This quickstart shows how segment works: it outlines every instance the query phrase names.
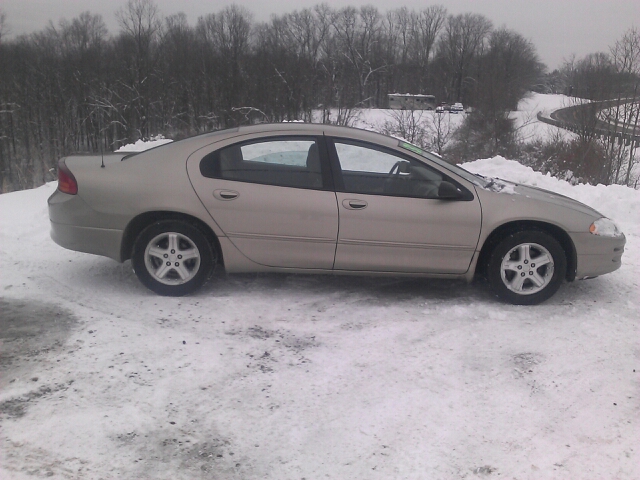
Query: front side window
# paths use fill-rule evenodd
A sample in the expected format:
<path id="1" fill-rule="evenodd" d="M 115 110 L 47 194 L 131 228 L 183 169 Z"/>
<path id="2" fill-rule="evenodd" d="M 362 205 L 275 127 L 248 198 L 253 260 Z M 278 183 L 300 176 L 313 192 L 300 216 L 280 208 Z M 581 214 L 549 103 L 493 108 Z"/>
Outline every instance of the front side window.
<path id="1" fill-rule="evenodd" d="M 435 163 L 439 166 L 444 168 L 472 183 L 479 186 L 485 187 L 488 181 L 463 169 L 459 166 L 448 162 L 438 155 L 432 152 L 428 152 L 419 147 L 404 141 L 399 141 L 398 146 L 421 156 L 430 161 Z"/>
<path id="2" fill-rule="evenodd" d="M 412 197 L 425 198 L 437 198 L 439 186 L 443 179 L 443 175 L 437 171 L 415 160 L 399 156 L 393 153 L 360 145 L 336 141 L 335 146 L 341 169 L 345 192 L 353 193 Z"/>
<path id="3" fill-rule="evenodd" d="M 201 172 L 205 177 L 298 188 L 320 189 L 323 185 L 318 144 L 314 138 L 299 138 L 287 139 L 277 138 L 232 145 L 206 155 L 201 161 L 200 166 Z"/>

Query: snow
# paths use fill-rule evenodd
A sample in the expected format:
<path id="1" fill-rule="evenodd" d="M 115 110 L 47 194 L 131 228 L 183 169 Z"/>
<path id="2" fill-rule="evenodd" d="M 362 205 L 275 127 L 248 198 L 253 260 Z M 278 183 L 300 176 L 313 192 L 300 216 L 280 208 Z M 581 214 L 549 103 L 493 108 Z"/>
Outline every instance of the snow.
<path id="1" fill-rule="evenodd" d="M 618 225 L 622 226 L 622 230 L 628 237 L 637 231 L 637 226 L 640 221 L 640 191 L 618 185 L 607 186 L 600 184 L 595 186 L 586 184 L 573 185 L 566 181 L 555 178 L 548 174 L 544 175 L 514 161 L 498 156 L 490 159 L 484 159 L 466 163 L 462 165 L 466 170 L 490 177 L 495 177 L 517 183 L 533 186 L 558 193 L 573 198 L 594 208 L 604 215 L 614 220 Z M 629 252 L 629 247 L 626 247 L 625 260 Z"/>
<path id="2" fill-rule="evenodd" d="M 510 114 L 511 118 L 515 119 L 515 125 L 521 139 L 526 142 L 532 142 L 536 140 L 547 140 L 555 136 L 564 139 L 574 138 L 575 134 L 538 121 L 537 113 L 547 117 L 555 110 L 575 105 L 580 99 L 559 94 L 542 94 L 531 92 L 518 105 L 518 109 Z M 353 126 L 377 131 L 381 131 L 386 123 L 396 123 L 396 117 L 403 111 L 387 109 L 362 109 L 357 111 Z M 441 115 L 447 124 L 446 128 L 453 131 L 461 125 L 465 117 L 464 113 L 454 114 L 456 113 L 415 110 L 416 121 L 422 124 L 429 130 L 434 130 L 434 119 Z"/>
<path id="3" fill-rule="evenodd" d="M 593 222 L 593 233 L 597 235 L 608 237 L 619 237 L 623 234 L 621 232 L 615 223 L 606 218 L 601 218 Z"/>
<path id="4" fill-rule="evenodd" d="M 501 180 L 497 178 L 487 177 L 487 179 L 490 179 L 490 183 L 486 187 L 496 192 L 500 192 L 504 194 L 512 194 L 512 195 L 517 193 L 515 188 L 516 184 L 512 183 L 508 183 Z"/>
<path id="5" fill-rule="evenodd" d="M 517 110 L 511 113 L 510 117 L 515 119 L 517 131 L 521 139 L 526 142 L 532 142 L 538 140 L 547 140 L 555 136 L 561 139 L 569 140 L 576 135 L 566 130 L 560 129 L 542 122 L 537 119 L 538 114 L 548 118 L 553 111 L 575 105 L 579 99 L 559 94 L 541 94 L 533 92 L 519 102 Z"/>
<path id="6" fill-rule="evenodd" d="M 390 96 L 399 96 L 403 97 L 420 98 L 428 97 L 430 98 L 434 96 L 430 95 L 422 94 L 400 93 L 391 93 L 387 95 Z"/>
<path id="7" fill-rule="evenodd" d="M 154 296 L 138 282 L 129 265 L 60 248 L 49 239 L 46 199 L 57 188 L 53 182 L 36 189 L 0 195 L 0 341 L 0 479 L 55 478 L 189 479 L 196 478 L 255 479 L 423 479 L 480 478 L 555 479 L 640 478 L 638 450 L 639 310 L 640 192 L 621 186 L 572 185 L 500 157 L 464 164 L 472 172 L 556 191 L 592 206 L 617 223 L 628 237 L 622 269 L 600 278 L 565 284 L 553 298 L 536 308 L 501 304 L 480 285 L 420 279 L 259 274 L 217 275 L 198 294 L 180 299 Z"/>
<path id="8" fill-rule="evenodd" d="M 403 110 L 385 109 L 363 109 L 358 111 L 353 126 L 359 128 L 367 129 L 379 132 L 383 131 L 385 124 L 388 123 L 392 124 L 396 122 L 396 118 L 402 114 Z M 433 129 L 437 115 L 442 115 L 446 124 L 446 128 L 449 129 L 449 123 L 452 131 L 458 128 L 463 122 L 465 115 L 462 113 L 458 114 L 454 114 L 447 112 L 439 114 L 431 110 L 416 110 L 414 113 L 417 123 L 421 123 L 428 129 Z"/>
<path id="9" fill-rule="evenodd" d="M 146 150 L 172 142 L 172 140 L 164 138 L 161 134 L 148 140 L 139 139 L 135 143 L 131 144 L 127 144 L 114 151 L 116 152 L 138 152 Z"/>

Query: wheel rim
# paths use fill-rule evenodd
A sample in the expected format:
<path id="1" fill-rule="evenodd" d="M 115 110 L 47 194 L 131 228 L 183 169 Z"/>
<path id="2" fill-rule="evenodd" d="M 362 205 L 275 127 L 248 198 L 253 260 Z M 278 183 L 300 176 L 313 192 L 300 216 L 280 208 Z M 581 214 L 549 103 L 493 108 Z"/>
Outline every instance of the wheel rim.
<path id="1" fill-rule="evenodd" d="M 197 247 L 191 239 L 184 235 L 176 232 L 167 232 L 155 236 L 147 245 L 144 256 L 145 265 L 150 275 L 157 281 L 166 285 L 180 285 L 188 282 L 194 278 L 199 270 L 201 259 L 200 253 Z"/>
<path id="2" fill-rule="evenodd" d="M 503 258 L 501 265 L 501 277 L 506 288 L 519 295 L 529 295 L 537 293 L 543 290 L 552 280 L 554 271 L 554 266 L 553 257 L 547 249 L 539 244 L 531 243 L 523 243 L 510 250 Z"/>

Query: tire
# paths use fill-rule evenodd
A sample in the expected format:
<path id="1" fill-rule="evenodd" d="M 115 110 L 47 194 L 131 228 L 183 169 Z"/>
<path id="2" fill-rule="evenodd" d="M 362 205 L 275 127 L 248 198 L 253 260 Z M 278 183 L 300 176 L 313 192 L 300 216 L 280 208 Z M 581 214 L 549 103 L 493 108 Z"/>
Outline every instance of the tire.
<path id="1" fill-rule="evenodd" d="M 502 240 L 494 249 L 489 260 L 488 269 L 488 277 L 490 286 L 497 297 L 506 302 L 518 305 L 533 305 L 538 304 L 548 299 L 557 292 L 565 277 L 567 266 L 566 254 L 558 241 L 548 234 L 541 231 L 532 230 L 514 233 Z"/>
<path id="2" fill-rule="evenodd" d="M 135 241 L 132 254 L 132 265 L 135 273 L 143 285 L 161 296 L 181 296 L 197 291 L 210 277 L 217 262 L 217 252 L 203 232 L 194 225 L 178 220 L 165 220 L 156 222 L 143 230 Z"/>

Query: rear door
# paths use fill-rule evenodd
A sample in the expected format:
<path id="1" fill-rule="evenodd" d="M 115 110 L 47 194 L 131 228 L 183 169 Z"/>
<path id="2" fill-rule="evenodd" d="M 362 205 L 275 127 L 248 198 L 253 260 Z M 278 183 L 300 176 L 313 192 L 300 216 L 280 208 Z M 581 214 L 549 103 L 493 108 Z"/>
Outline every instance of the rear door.
<path id="1" fill-rule="evenodd" d="M 481 225 L 481 211 L 479 201 L 472 191 L 434 167 L 389 149 L 347 140 L 335 139 L 330 144 L 329 150 L 334 157 L 333 163 L 336 170 L 337 195 L 340 225 L 334 270 L 344 270 L 462 274 L 468 270 L 478 241 Z M 464 192 L 464 198 L 457 200 L 442 200 L 437 198 L 439 185 L 444 180 L 452 182 Z"/>
<path id="2" fill-rule="evenodd" d="M 275 137 L 257 139 L 226 145 L 211 151 L 196 152 L 188 160 L 189 175 L 197 194 L 211 215 L 232 243 L 246 256 L 253 261 L 266 266 L 313 269 L 332 269 L 338 230 L 338 215 L 336 199 L 327 162 L 323 137 L 279 135 Z"/>

